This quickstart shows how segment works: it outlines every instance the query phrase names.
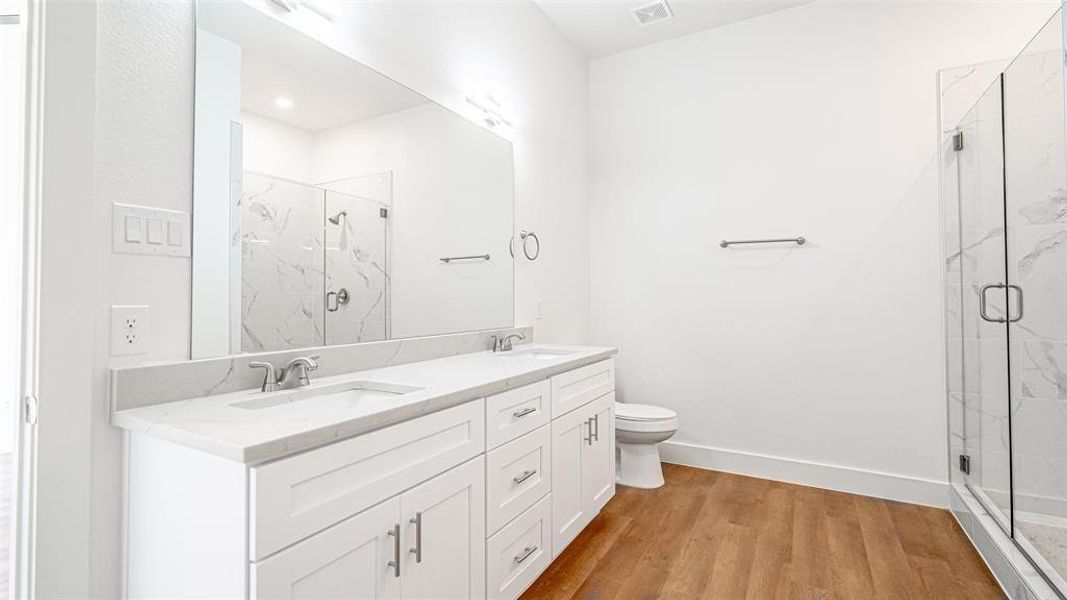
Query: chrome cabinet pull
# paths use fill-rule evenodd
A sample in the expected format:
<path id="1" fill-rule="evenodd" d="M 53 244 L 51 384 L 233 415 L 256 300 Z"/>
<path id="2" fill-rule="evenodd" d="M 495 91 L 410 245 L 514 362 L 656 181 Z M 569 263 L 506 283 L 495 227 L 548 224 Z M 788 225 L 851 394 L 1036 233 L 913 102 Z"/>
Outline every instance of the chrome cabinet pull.
<path id="1" fill-rule="evenodd" d="M 526 560 L 534 553 L 538 550 L 538 546 L 526 546 L 522 552 L 514 557 L 514 564 L 520 564 Z"/>
<path id="2" fill-rule="evenodd" d="M 981 318 L 987 322 L 1000 323 L 1007 323 L 1009 319 L 992 317 L 987 313 L 987 292 L 991 289 L 1003 289 L 1007 287 L 1004 283 L 984 284 L 979 290 L 979 310 Z"/>
<path id="3" fill-rule="evenodd" d="M 394 556 L 393 560 L 388 562 L 387 566 L 394 568 L 394 576 L 398 579 L 401 575 L 400 556 L 401 552 L 400 545 L 400 525 L 398 522 L 393 528 L 387 532 L 387 535 L 393 537 L 394 545 Z"/>
<path id="4" fill-rule="evenodd" d="M 587 445 L 592 445 L 592 417 L 586 419 L 585 423 L 586 429 L 587 427 L 588 436 L 583 438 Z"/>
<path id="5" fill-rule="evenodd" d="M 1017 316 L 1008 319 L 1008 322 L 1013 323 L 1019 322 L 1024 316 L 1023 292 L 1022 288 L 1016 285 L 1008 285 L 1007 287 L 1015 291 L 1016 293 Z"/>
<path id="6" fill-rule="evenodd" d="M 422 512 L 417 512 L 414 518 L 410 518 L 410 523 L 415 524 L 415 547 L 410 549 L 409 553 L 414 554 L 416 563 L 421 563 L 422 555 L 422 538 L 421 534 L 422 524 Z"/>
<path id="7" fill-rule="evenodd" d="M 593 434 L 593 441 L 599 441 L 599 412 L 593 416 L 593 420 L 595 425 L 595 430 Z"/>
<path id="8" fill-rule="evenodd" d="M 513 413 L 513 418 L 521 418 L 533 413 L 538 410 L 534 407 L 528 407 Z"/>
<path id="9" fill-rule="evenodd" d="M 522 483 L 537 473 L 537 469 L 531 469 L 525 471 L 521 474 L 513 478 L 513 482 L 517 485 Z"/>

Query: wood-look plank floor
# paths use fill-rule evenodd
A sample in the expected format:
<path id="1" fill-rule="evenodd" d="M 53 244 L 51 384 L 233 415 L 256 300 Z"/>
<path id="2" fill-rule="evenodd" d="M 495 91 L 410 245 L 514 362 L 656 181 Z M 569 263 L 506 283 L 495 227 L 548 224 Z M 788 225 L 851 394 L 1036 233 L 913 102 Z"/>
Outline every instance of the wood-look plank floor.
<path id="1" fill-rule="evenodd" d="M 529 589 L 522 600 L 541 599 L 620 600 L 624 599 L 713 600 L 754 599 L 841 600 L 886 599 L 975 600 L 1004 598 L 1001 590 L 951 515 L 943 510 L 723 473 L 664 464 L 665 486 L 655 491 L 621 487 L 606 508 Z"/>

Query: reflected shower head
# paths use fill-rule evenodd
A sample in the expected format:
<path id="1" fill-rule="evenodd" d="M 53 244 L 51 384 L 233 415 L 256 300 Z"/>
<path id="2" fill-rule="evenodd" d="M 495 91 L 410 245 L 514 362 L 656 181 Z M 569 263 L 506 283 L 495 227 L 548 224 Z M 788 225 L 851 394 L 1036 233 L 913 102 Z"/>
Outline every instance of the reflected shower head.
<path id="1" fill-rule="evenodd" d="M 329 217 L 328 220 L 331 224 L 335 225 L 339 225 L 342 218 L 347 218 L 347 211 L 342 211 L 332 217 Z"/>

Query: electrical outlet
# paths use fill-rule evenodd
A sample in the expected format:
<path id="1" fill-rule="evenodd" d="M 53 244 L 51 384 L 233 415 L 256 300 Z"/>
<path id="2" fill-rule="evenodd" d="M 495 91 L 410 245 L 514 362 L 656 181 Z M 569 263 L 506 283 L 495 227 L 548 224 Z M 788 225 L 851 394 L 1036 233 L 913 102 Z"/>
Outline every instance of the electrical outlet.
<path id="1" fill-rule="evenodd" d="M 111 310 L 111 356 L 117 356 L 147 354 L 149 345 L 149 305 L 112 305 Z"/>
<path id="2" fill-rule="evenodd" d="M 539 320 L 543 319 L 544 315 L 543 310 L 543 300 L 539 298 L 536 301 L 535 319 Z"/>

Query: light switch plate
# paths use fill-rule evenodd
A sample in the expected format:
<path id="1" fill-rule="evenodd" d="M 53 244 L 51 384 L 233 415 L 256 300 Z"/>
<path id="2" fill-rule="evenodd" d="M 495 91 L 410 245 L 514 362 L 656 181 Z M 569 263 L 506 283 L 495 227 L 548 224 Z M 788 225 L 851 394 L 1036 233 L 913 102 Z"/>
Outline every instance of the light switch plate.
<path id="1" fill-rule="evenodd" d="M 149 346 L 149 305 L 112 305 L 111 310 L 111 356 L 117 356 L 147 354 Z"/>
<path id="2" fill-rule="evenodd" d="M 188 212 L 178 211 L 118 203 L 112 203 L 112 250 L 116 253 L 141 254 L 178 257 L 191 257 L 189 228 L 190 220 Z"/>

